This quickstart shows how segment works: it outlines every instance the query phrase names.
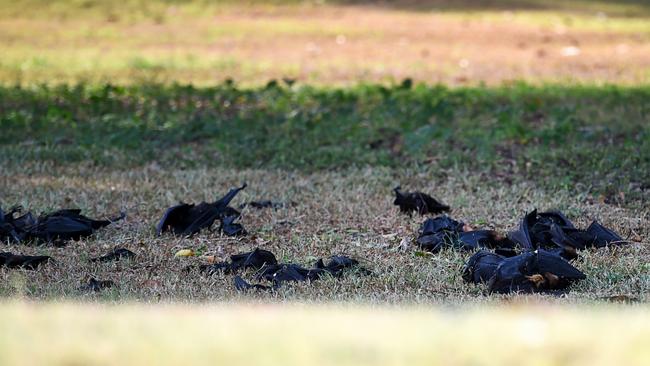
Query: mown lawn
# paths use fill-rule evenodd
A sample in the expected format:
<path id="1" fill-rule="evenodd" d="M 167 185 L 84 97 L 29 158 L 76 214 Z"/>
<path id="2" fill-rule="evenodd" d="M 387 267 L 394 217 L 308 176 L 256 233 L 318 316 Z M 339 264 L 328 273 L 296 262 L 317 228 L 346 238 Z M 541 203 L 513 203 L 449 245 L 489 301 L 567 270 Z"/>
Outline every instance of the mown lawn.
<path id="1" fill-rule="evenodd" d="M 0 0 L 0 207 L 22 206 L 36 214 L 62 208 L 78 208 L 98 219 L 124 210 L 126 219 L 66 246 L 0 243 L 0 252 L 50 256 L 54 259 L 36 270 L 0 268 L 0 365 L 170 365 L 187 364 L 322 365 L 649 365 L 650 221 L 650 7 L 647 1 L 438 0 L 356 1 L 278 1 Z M 470 253 L 447 249 L 435 254 L 422 253 L 414 242 L 424 217 L 403 215 L 393 203 L 392 187 L 428 192 L 451 206 L 451 215 L 475 229 L 513 230 L 531 209 L 560 209 L 581 229 L 595 219 L 630 241 L 627 245 L 582 251 L 572 264 L 587 276 L 563 293 L 489 294 L 485 285 L 467 284 L 460 276 Z M 232 274 L 200 272 L 199 266 L 259 247 L 273 252 L 280 261 L 312 267 L 317 259 L 344 253 L 372 272 L 350 270 L 338 279 L 327 275 L 315 282 L 291 283 L 273 291 L 236 291 Z M 155 226 L 166 208 L 181 202 L 213 201 L 244 181 L 249 185 L 231 204 L 268 199 L 285 204 L 276 209 L 241 208 L 246 237 L 228 237 L 213 229 L 189 238 L 155 234 Z M 121 246 L 137 253 L 133 259 L 102 263 L 88 260 Z M 114 281 L 112 287 L 96 292 L 81 289 L 91 278 Z M 197 256 L 174 257 L 180 249 L 192 249 Z M 237 273 L 252 282 L 253 270 Z"/>
<path id="2" fill-rule="evenodd" d="M 393 86 L 369 85 L 339 88 L 292 85 L 280 80 L 263 87 L 243 88 L 232 82 L 209 88 L 175 85 L 107 86 L 28 86 L 0 88 L 1 155 L 4 208 L 19 203 L 37 213 L 63 207 L 80 207 L 95 217 L 126 210 L 128 220 L 64 248 L 7 244 L 6 251 L 52 255 L 57 262 L 35 272 L 3 270 L 0 294 L 38 299 L 100 298 L 104 300 L 173 301 L 352 301 L 364 303 L 492 303 L 518 296 L 485 296 L 484 288 L 463 283 L 459 275 L 469 254 L 446 251 L 434 256 L 421 256 L 413 242 L 423 218 L 402 216 L 392 204 L 391 189 L 399 185 L 432 193 L 453 207 L 452 215 L 476 228 L 492 228 L 504 233 L 515 228 L 522 215 L 533 208 L 562 210 L 582 228 L 595 218 L 633 242 L 625 247 L 584 252 L 576 265 L 589 276 L 563 298 L 532 296 L 550 302 L 589 303 L 619 296 L 645 302 L 650 284 L 648 273 L 648 186 L 650 137 L 646 116 L 649 109 L 648 87 L 530 86 L 448 88 L 405 82 Z M 283 260 L 310 266 L 317 258 L 343 253 L 359 259 L 375 274 L 370 276 L 353 275 L 312 284 L 289 286 L 273 293 L 236 293 L 230 275 L 207 276 L 187 269 L 205 262 L 202 258 L 176 259 L 172 255 L 183 247 L 220 258 L 259 247 L 271 250 Z M 232 239 L 210 231 L 192 238 L 156 237 L 152 229 L 166 207 L 179 202 L 212 200 L 243 181 L 250 185 L 233 205 L 254 199 L 269 199 L 291 203 L 282 209 L 261 211 L 245 208 L 241 221 L 251 235 Z M 134 261 L 101 266 L 87 261 L 116 246 L 124 246 L 139 254 Z M 114 280 L 117 286 L 93 296 L 77 290 L 90 277 Z"/>
<path id="3" fill-rule="evenodd" d="M 448 88 L 441 86 L 409 85 L 408 79 L 403 85 L 389 86 L 363 85 L 351 88 L 288 87 L 281 80 L 259 88 L 242 88 L 227 83 L 213 88 L 152 85 L 138 86 L 0 87 L 0 152 L 2 164 L 11 170 L 26 171 L 35 163 L 58 166 L 93 165 L 116 169 L 141 166 L 153 163 L 176 169 L 211 167 L 300 170 L 309 172 L 365 166 L 423 170 L 442 178 L 450 168 L 490 176 L 489 182 L 501 184 L 516 181 L 531 181 L 545 188 L 586 191 L 606 202 L 641 207 L 647 205 L 650 176 L 650 89 L 646 87 L 531 86 L 523 84 L 497 88 Z"/>
<path id="4" fill-rule="evenodd" d="M 516 296 L 486 296 L 483 288 L 463 284 L 459 274 L 469 254 L 446 251 L 434 256 L 422 256 L 412 244 L 422 218 L 402 216 L 392 204 L 391 189 L 398 185 L 431 193 L 452 206 L 452 215 L 475 227 L 511 231 L 527 210 L 560 208 L 582 228 L 595 218 L 634 243 L 627 246 L 583 253 L 576 265 L 589 276 L 564 297 L 531 296 L 549 302 L 594 303 L 619 295 L 645 302 L 650 284 L 648 273 L 650 150 L 650 88 L 647 84 L 648 37 L 647 8 L 642 2 L 611 3 L 579 2 L 569 11 L 565 3 L 511 2 L 513 12 L 468 1 L 469 14 L 443 1 L 422 9 L 422 3 L 298 5 L 269 4 L 205 6 L 197 2 L 168 3 L 60 2 L 29 1 L 8 4 L 0 10 L 0 120 L 0 204 L 6 208 L 18 203 L 37 213 L 63 207 L 80 207 L 94 217 L 126 210 L 127 220 L 64 248 L 7 244 L 3 250 L 52 255 L 57 261 L 36 272 L 1 270 L 0 294 L 7 297 L 166 301 L 351 301 L 365 303 L 483 303 L 507 301 Z M 257 247 L 273 250 L 282 260 L 311 265 L 319 257 L 345 253 L 359 259 L 376 275 L 289 286 L 275 293 L 235 293 L 231 276 L 206 276 L 185 269 L 201 263 L 201 258 L 174 259 L 174 252 L 185 247 L 220 258 Z M 250 185 L 234 204 L 254 199 L 271 199 L 291 203 L 279 210 L 244 210 L 241 220 L 251 235 L 235 240 L 210 231 L 191 238 L 156 237 L 152 229 L 166 207 L 181 201 L 213 200 L 242 181 Z M 119 245 L 139 253 L 133 262 L 105 265 L 91 264 L 86 260 Z M 117 287 L 92 296 L 77 290 L 90 277 L 115 280 Z"/>

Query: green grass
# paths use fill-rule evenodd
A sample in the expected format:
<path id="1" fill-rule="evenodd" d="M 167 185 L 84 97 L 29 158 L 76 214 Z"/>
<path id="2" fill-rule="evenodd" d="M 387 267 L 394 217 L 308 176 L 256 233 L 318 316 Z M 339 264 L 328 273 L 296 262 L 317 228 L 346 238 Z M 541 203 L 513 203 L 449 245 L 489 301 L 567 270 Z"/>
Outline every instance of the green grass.
<path id="1" fill-rule="evenodd" d="M 497 88 L 448 88 L 441 86 L 388 87 L 368 85 L 339 89 L 335 88 L 287 87 L 280 83 L 275 87 L 243 89 L 227 84 L 211 88 L 151 85 L 126 87 L 103 86 L 0 88 L 0 158 L 3 165 L 19 166 L 36 162 L 49 162 L 64 166 L 85 162 L 114 168 L 141 166 L 152 162 L 178 168 L 214 167 L 273 168 L 308 171 L 368 166 L 426 168 L 434 171 L 451 167 L 489 173 L 507 180 L 531 180 L 553 189 L 589 189 L 619 203 L 642 204 L 650 174 L 650 128 L 647 118 L 650 108 L 650 87 L 528 86 L 523 84 Z"/>
<path id="2" fill-rule="evenodd" d="M 572 3 L 574 8 L 540 6 L 540 2 L 510 2 L 515 15 L 477 2 L 435 2 L 434 23 L 420 2 L 395 2 L 368 9 L 331 6 L 282 7 L 275 3 L 205 5 L 200 2 L 30 2 L 10 2 L 0 12 L 0 158 L 3 207 L 19 203 L 38 213 L 63 206 L 82 208 L 94 216 L 125 209 L 129 220 L 66 248 L 7 246 L 6 251 L 52 255 L 58 263 L 38 271 L 0 271 L 0 296 L 42 299 L 79 298 L 78 286 L 90 275 L 115 280 L 119 286 L 96 296 L 107 301 L 248 299 L 232 289 L 232 277 L 181 276 L 185 267 L 202 259 L 176 260 L 172 254 L 187 246 L 222 258 L 258 246 L 273 250 L 280 257 L 310 266 L 314 257 L 345 253 L 362 259 L 378 276 L 290 287 L 268 296 L 273 300 L 445 303 L 501 301 L 483 296 L 481 288 L 463 284 L 458 275 L 468 253 L 445 252 L 433 257 L 416 257 L 412 241 L 422 218 L 404 218 L 391 206 L 390 189 L 398 184 L 433 193 L 452 206 L 454 216 L 475 226 L 509 231 L 526 210 L 559 208 L 583 226 L 596 218 L 636 243 L 623 249 L 588 252 L 578 266 L 589 275 L 564 301 L 586 303 L 621 294 L 645 301 L 649 284 L 647 273 L 648 209 L 650 170 L 650 97 L 644 39 L 649 33 L 643 4 Z M 259 214 L 245 210 L 242 221 L 253 236 L 238 240 L 208 232 L 191 239 L 156 237 L 151 231 L 163 208 L 180 201 L 212 200 L 227 188 L 245 181 L 251 184 L 240 199 L 270 198 L 297 203 L 289 209 Z M 84 261 L 118 244 L 139 252 L 137 261 L 123 266 L 95 266 Z M 454 87 L 418 82 L 422 80 L 454 80 L 467 77 L 474 86 Z M 582 57 L 565 58 L 559 54 L 569 41 L 581 44 Z M 486 30 L 486 37 L 504 34 L 504 42 L 486 43 L 474 34 Z M 581 72 L 582 83 L 549 83 Z M 445 42 L 437 22 L 453 30 L 454 36 Z M 299 79 L 293 87 L 280 79 L 285 75 Z M 469 68 L 459 67 L 459 57 L 469 57 Z M 593 13 L 607 8 L 607 22 Z M 374 70 L 386 67 L 386 76 L 373 76 Z M 360 14 L 367 15 L 367 23 L 357 25 Z M 504 67 L 493 77 L 496 61 Z M 416 82 L 397 81 L 411 75 Z M 417 36 L 421 26 L 427 37 Z M 398 48 L 404 57 L 393 57 Z"/>
<path id="3" fill-rule="evenodd" d="M 0 269 L 0 307 L 6 332 L 0 332 L 0 365 L 276 364 L 289 365 L 522 365 L 646 365 L 650 360 L 647 344 L 650 277 L 650 73 L 649 63 L 650 7 L 647 1 L 431 0 L 301 2 L 289 0 L 268 1 L 0 0 L 0 206 L 20 204 L 36 213 L 75 206 L 94 218 L 124 210 L 128 218 L 64 247 L 2 243 L 1 251 L 54 257 L 37 271 Z M 487 294 L 485 286 L 464 283 L 460 273 L 471 253 L 445 250 L 434 255 L 421 255 L 414 242 L 422 217 L 401 215 L 392 203 L 391 189 L 398 184 L 432 194 L 452 206 L 452 216 L 475 228 L 490 228 L 506 234 L 530 209 L 560 209 L 581 228 L 597 220 L 632 242 L 625 246 L 582 251 L 573 264 L 588 276 L 563 295 Z M 174 258 L 174 253 L 186 247 L 219 260 L 257 247 L 273 251 L 280 260 L 310 266 L 319 258 L 341 253 L 358 259 L 373 275 L 354 272 L 309 283 L 293 283 L 271 292 L 238 292 L 230 274 L 205 275 L 191 268 L 208 262 L 206 257 Z M 250 235 L 235 239 L 210 230 L 190 238 L 155 235 L 154 227 L 165 208 L 177 203 L 211 200 L 244 181 L 250 184 L 232 204 L 265 198 L 292 204 L 277 210 L 242 209 L 241 221 Z M 106 264 L 87 261 L 119 245 L 138 253 L 134 260 Z M 114 281 L 116 286 L 98 293 L 84 293 L 79 289 L 90 277 Z M 566 46 L 578 47 L 580 55 L 563 57 Z M 293 87 L 280 80 L 285 76 L 299 79 Z M 398 81 L 411 76 L 415 85 Z M 251 281 L 252 271 L 239 273 Z"/>
<path id="4" fill-rule="evenodd" d="M 155 0 L 151 1 L 141 0 L 56 0 L 52 1 L 42 0 L 27 0 L 11 1 L 3 0 L 3 8 L 0 15 L 18 16 L 33 12 L 35 16 L 46 17 L 57 16 L 61 17 L 74 16 L 80 13 L 85 15 L 102 16 L 113 13 L 129 14 L 133 18 L 149 18 L 153 19 L 164 17 L 170 7 L 195 15 L 205 15 L 205 9 L 217 10 L 235 6 L 252 6 L 264 9 L 272 9 L 279 6 L 294 6 L 298 5 L 315 7 L 331 5 L 365 6 L 369 5 L 385 7 L 390 9 L 410 11 L 440 11 L 456 13 L 463 12 L 475 13 L 480 12 L 518 11 L 523 12 L 564 12 L 581 15 L 591 15 L 596 12 L 601 12 L 618 17 L 641 17 L 649 15 L 650 2 L 643 0 L 608 1 L 604 0 L 495 0 L 491 1 L 477 0 L 386 0 L 382 1 L 362 0 L 327 0 L 318 2 L 301 0 L 222 0 L 218 1 L 202 0 Z M 41 12 L 34 12 L 38 8 Z"/>

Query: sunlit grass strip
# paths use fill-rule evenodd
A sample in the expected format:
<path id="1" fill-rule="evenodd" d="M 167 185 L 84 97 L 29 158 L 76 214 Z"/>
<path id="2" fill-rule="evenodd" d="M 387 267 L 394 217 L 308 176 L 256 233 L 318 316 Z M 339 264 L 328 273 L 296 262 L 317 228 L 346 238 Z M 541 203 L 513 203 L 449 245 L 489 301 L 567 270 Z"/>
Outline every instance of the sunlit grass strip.
<path id="1" fill-rule="evenodd" d="M 549 307 L 536 304 L 510 306 L 505 308 L 465 309 L 337 307 L 278 306 L 272 305 L 159 306 L 133 305 L 108 306 L 67 304 L 4 303 L 1 307 L 4 331 L 0 333 L 0 365 L 177 365 L 181 364 L 390 365 L 470 364 L 475 365 L 556 365 L 560 364 L 583 365 L 647 365 L 650 359 L 647 341 L 650 337 L 650 314 L 646 306 L 622 308 L 601 307 L 584 309 Z"/>

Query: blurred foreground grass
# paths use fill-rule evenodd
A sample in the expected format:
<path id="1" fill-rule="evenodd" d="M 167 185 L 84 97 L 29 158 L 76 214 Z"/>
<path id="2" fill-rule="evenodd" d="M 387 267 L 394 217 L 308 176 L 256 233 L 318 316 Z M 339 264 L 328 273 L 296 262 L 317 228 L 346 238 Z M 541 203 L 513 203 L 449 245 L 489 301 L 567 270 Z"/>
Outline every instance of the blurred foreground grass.
<path id="1" fill-rule="evenodd" d="M 521 303 L 499 308 L 409 308 L 333 306 L 215 305 L 141 305 L 43 304 L 12 302 L 0 305 L 4 331 L 0 333 L 0 365 L 177 365 L 181 364 L 268 365 L 511 365 L 647 365 L 650 361 L 650 351 L 647 341 L 650 337 L 650 313 L 646 306 L 620 308 L 614 307 L 573 308 Z"/>

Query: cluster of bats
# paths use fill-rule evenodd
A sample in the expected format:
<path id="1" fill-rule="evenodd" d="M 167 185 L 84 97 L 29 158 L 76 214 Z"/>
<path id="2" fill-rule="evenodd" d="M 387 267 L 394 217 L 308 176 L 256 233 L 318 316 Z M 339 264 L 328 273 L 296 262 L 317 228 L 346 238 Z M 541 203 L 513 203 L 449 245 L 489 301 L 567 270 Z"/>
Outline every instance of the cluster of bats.
<path id="1" fill-rule="evenodd" d="M 585 274 L 570 263 L 579 257 L 577 251 L 626 243 L 619 235 L 595 221 L 585 229 L 576 228 L 570 220 L 560 212 L 539 212 L 535 210 L 525 215 L 517 229 L 504 235 L 492 230 L 474 230 L 467 225 L 444 214 L 451 208 L 427 194 L 419 192 L 403 192 L 397 186 L 394 203 L 406 214 L 437 215 L 426 219 L 420 227 L 416 243 L 423 250 L 436 253 L 445 248 L 475 253 L 468 259 L 461 277 L 467 282 L 487 285 L 488 291 L 497 293 L 559 291 L 567 289 L 571 283 L 585 278 Z M 337 278 L 346 270 L 355 270 L 358 274 L 370 275 L 370 271 L 360 266 L 357 260 L 341 255 L 334 255 L 326 262 L 320 258 L 311 269 L 292 263 L 279 263 L 272 252 L 258 248 L 253 251 L 231 256 L 229 261 L 199 266 L 200 271 L 211 275 L 216 272 L 235 274 L 234 285 L 237 290 L 275 290 L 285 282 L 314 281 L 325 275 Z M 21 207 L 14 207 L 5 213 L 0 207 L 0 241 L 49 243 L 62 247 L 68 241 L 90 236 L 95 231 L 125 217 L 125 213 L 107 220 L 95 220 L 82 215 L 80 210 L 63 209 L 36 217 L 29 212 L 22 214 Z M 181 236 L 192 236 L 204 229 L 211 229 L 218 220 L 218 229 L 227 236 L 246 235 L 246 230 L 238 221 L 241 213 L 230 206 L 230 202 L 247 184 L 234 188 L 216 202 L 193 204 L 181 203 L 166 210 L 156 227 L 157 235 L 169 232 Z M 52 259 L 48 256 L 31 256 L 2 252 L 0 256 L 0 267 L 34 269 Z M 137 255 L 126 248 L 116 248 L 103 256 L 92 259 L 93 263 L 133 258 Z M 102 281 L 91 278 L 89 283 L 81 287 L 82 290 L 98 291 L 115 285 L 110 281 Z M 247 203 L 254 208 L 279 208 L 282 204 L 268 201 Z M 251 284 L 236 274 L 245 269 L 255 270 L 254 279 L 257 283 Z"/>
<path id="2" fill-rule="evenodd" d="M 421 249 L 435 253 L 444 248 L 474 252 L 465 265 L 462 276 L 466 282 L 487 284 L 488 291 L 497 293 L 524 292 L 562 291 L 575 281 L 585 279 L 585 274 L 573 266 L 571 262 L 578 258 L 578 251 L 583 250 L 627 243 L 619 235 L 594 220 L 586 229 L 579 229 L 564 215 L 558 211 L 542 212 L 533 211 L 524 216 L 517 229 L 504 235 L 492 230 L 473 230 L 463 223 L 444 215 L 426 219 L 420 228 L 416 242 Z M 396 196 L 394 204 L 399 206 L 402 212 L 409 214 L 416 212 L 422 215 L 447 213 L 450 208 L 429 195 L 420 192 L 402 193 L 398 187 L 394 191 Z"/>

